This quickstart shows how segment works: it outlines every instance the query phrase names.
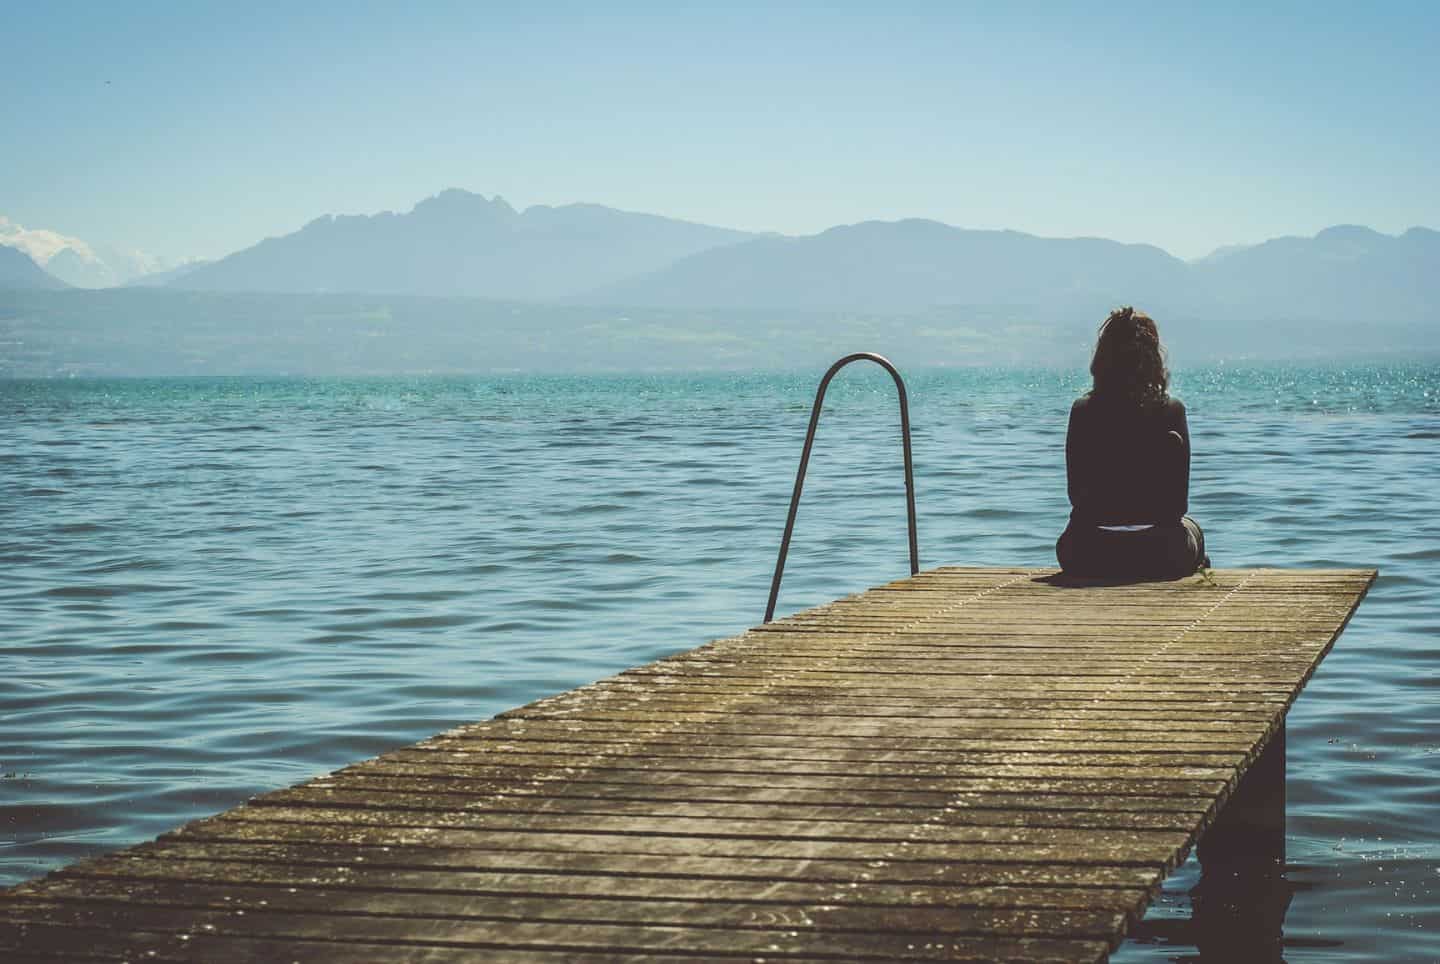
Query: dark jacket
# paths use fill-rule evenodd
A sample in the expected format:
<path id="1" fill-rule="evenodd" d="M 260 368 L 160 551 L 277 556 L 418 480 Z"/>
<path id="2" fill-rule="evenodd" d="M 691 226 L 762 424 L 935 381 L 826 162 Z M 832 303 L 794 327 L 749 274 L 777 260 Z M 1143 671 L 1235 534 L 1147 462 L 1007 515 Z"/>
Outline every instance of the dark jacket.
<path id="1" fill-rule="evenodd" d="M 1185 406 L 1177 399 L 1169 398 L 1161 405 L 1143 409 L 1126 400 L 1097 396 L 1092 392 L 1072 404 L 1066 443 L 1068 492 L 1072 508 L 1072 524 L 1089 525 L 1162 524 L 1176 522 L 1187 512 L 1190 443 Z"/>

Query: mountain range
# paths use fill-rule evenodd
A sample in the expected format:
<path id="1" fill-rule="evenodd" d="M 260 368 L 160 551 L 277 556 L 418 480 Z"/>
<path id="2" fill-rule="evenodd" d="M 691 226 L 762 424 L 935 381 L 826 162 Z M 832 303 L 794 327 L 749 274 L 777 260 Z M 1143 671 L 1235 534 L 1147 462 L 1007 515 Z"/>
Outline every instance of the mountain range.
<path id="1" fill-rule="evenodd" d="M 248 291 L 308 293 L 346 292 L 555 300 L 655 269 L 701 251 L 753 237 L 747 233 L 644 214 L 624 212 L 597 205 L 533 206 L 519 213 L 504 200 L 452 189 L 418 203 L 411 212 L 317 218 L 293 234 L 267 240 L 193 271 L 173 284 L 191 289 L 235 292 Z"/>
<path id="2" fill-rule="evenodd" d="M 892 222 L 875 221 L 833 228 L 814 236 L 760 238 L 690 256 L 643 277 L 627 280 L 589 294 L 590 299 L 607 303 L 673 307 L 758 308 L 851 311 L 920 310 L 935 307 L 966 307 L 1046 315 L 1079 310 L 1087 314 L 1122 301 L 1148 305 L 1187 299 L 1193 284 L 1189 266 L 1158 248 L 1099 239 L 1048 239 L 1012 231 L 965 230 L 926 219 Z"/>
<path id="3" fill-rule="evenodd" d="M 1118 303 L 1136 303 L 1157 314 L 1217 320 L 1347 321 L 1380 313 L 1408 322 L 1440 321 L 1440 233 L 1420 227 L 1394 237 L 1356 226 L 1333 226 L 1310 238 L 1286 237 L 1251 246 L 1230 246 L 1196 262 L 1185 262 L 1156 247 L 1094 238 L 1045 238 L 1014 231 L 970 230 L 928 220 L 870 221 L 800 237 L 754 234 L 586 204 L 516 210 L 503 200 L 452 189 L 418 203 L 409 213 L 319 218 L 295 233 L 267 240 L 168 282 L 172 287 L 231 292 L 418 294 L 659 308 L 851 311 L 910 311 L 952 307 L 1035 318 L 1093 316 Z"/>
<path id="4" fill-rule="evenodd" d="M 514 208 L 504 200 L 450 188 L 415 205 L 411 212 L 319 217 L 294 233 L 268 239 L 221 259 L 131 280 L 129 284 L 226 293 L 353 294 L 483 298 L 563 305 L 593 305 L 672 310 L 732 310 L 883 313 L 956 310 L 978 318 L 1043 321 L 1098 317 L 1115 304 L 1133 303 L 1159 316 L 1211 321 L 1278 321 L 1346 324 L 1376 318 L 1408 324 L 1440 324 L 1440 232 L 1418 227 L 1392 237 L 1361 226 L 1332 226 L 1311 237 L 1283 237 L 1252 246 L 1227 246 L 1195 262 L 1185 262 L 1154 246 L 1091 238 L 1045 238 L 1014 231 L 964 229 L 929 220 L 869 221 L 798 237 L 756 234 L 588 204 Z M 0 248 L 6 256 L 0 287 L 58 286 L 14 250 Z"/>
<path id="5" fill-rule="evenodd" d="M 139 250 L 103 244 L 96 244 L 50 229 L 32 229 L 0 213 L 0 247 L 16 249 L 26 254 L 49 275 L 66 285 L 83 288 L 107 288 L 119 286 L 177 266 Z"/>
<path id="6" fill-rule="evenodd" d="M 20 249 L 0 244 L 0 288 L 23 289 L 60 289 L 68 286 L 47 272 L 28 254 Z"/>
<path id="7" fill-rule="evenodd" d="M 1415 227 L 1396 238 L 1359 226 L 1333 226 L 1310 238 L 1284 237 L 1250 247 L 1232 247 L 1190 264 L 1155 247 L 1095 239 L 1046 239 L 1011 231 L 969 231 L 931 221 L 872 222 L 836 228 L 811 237 L 759 239 L 690 256 L 645 277 L 624 281 L 589 296 L 606 303 L 675 307 L 738 308 L 776 307 L 839 310 L 917 310 L 941 306 L 976 308 L 1044 318 L 1097 314 L 1117 304 L 1134 303 L 1158 315 L 1217 320 L 1267 320 L 1345 322 L 1383 315 L 1394 321 L 1440 322 L 1440 232 Z"/>

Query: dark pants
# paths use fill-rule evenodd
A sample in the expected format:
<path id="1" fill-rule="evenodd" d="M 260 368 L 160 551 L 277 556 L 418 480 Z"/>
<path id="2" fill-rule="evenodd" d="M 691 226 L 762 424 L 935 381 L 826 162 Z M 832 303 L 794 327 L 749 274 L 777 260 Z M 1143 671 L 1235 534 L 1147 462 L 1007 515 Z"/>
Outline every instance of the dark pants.
<path id="1" fill-rule="evenodd" d="M 1134 531 L 1117 531 L 1071 522 L 1056 544 L 1056 552 L 1061 568 L 1069 575 L 1100 578 L 1179 578 L 1193 573 L 1203 566 L 1208 566 L 1203 530 L 1192 518 L 1186 516 L 1177 522 Z"/>

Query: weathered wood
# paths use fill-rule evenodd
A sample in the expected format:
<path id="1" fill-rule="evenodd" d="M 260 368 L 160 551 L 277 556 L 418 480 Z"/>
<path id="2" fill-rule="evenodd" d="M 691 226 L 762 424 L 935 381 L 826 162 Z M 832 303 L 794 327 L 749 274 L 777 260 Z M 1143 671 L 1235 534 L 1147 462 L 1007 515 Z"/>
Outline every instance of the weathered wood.
<path id="1" fill-rule="evenodd" d="M 65 875 L 99 873 L 125 860 L 209 861 L 308 868 L 355 867 L 421 869 L 460 873 L 490 871 L 524 875 L 556 873 L 582 879 L 613 881 L 642 877 L 705 882 L 714 880 L 765 881 L 769 887 L 792 881 L 851 886 L 861 879 L 869 886 L 885 884 L 1001 888 L 1057 887 L 1146 889 L 1156 883 L 1153 868 L 1091 865 L 1082 866 L 973 862 L 958 864 L 905 859 L 874 863 L 850 859 L 681 857 L 549 851 L 450 850 L 424 846 L 406 848 L 360 843 L 318 843 L 311 841 L 276 843 L 229 840 L 188 830 L 179 835 L 115 854 L 113 860 L 82 862 L 62 871 Z"/>
<path id="2" fill-rule="evenodd" d="M 1139 916 L 1162 880 L 1198 839 L 1283 724 L 1284 714 L 1375 578 L 1368 572 L 1216 571 L 1213 581 L 1065 586 L 1049 569 L 934 569 L 436 736 L 186 826 L 152 843 L 76 865 L 0 894 L 0 953 L 6 960 L 339 961 L 693 961 L 699 959 L 1100 961 Z"/>
<path id="3" fill-rule="evenodd" d="M 441 869 L 392 868 L 354 861 L 350 855 L 320 866 L 258 862 L 247 854 L 243 862 L 170 858 L 167 854 L 138 857 L 65 873 L 73 894 L 89 895 L 92 880 L 141 881 L 258 886 L 254 902 L 266 906 L 274 897 L 274 887 L 358 889 L 390 894 L 406 892 L 413 911 L 416 894 L 547 896 L 746 901 L 782 904 L 839 904 L 860 906 L 1029 907 L 1130 911 L 1145 888 L 1034 886 L 926 886 L 911 884 L 872 884 L 863 889 L 811 881 L 773 882 L 758 896 L 752 879 L 706 878 L 634 874 L 622 876 Z M 237 899 L 235 890 L 222 895 Z"/>

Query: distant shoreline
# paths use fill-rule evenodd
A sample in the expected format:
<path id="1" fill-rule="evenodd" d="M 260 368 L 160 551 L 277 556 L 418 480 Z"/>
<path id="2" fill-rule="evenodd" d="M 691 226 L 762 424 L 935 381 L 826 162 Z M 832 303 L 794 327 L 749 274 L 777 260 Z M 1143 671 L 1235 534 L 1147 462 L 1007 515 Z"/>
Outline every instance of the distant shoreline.
<path id="1" fill-rule="evenodd" d="M 847 312 L 634 308 L 398 295 L 328 294 L 229 294 L 135 288 L 98 290 L 0 291 L 0 377 L 134 377 L 228 375 L 372 375 L 542 373 L 728 372 L 810 370 L 849 350 L 880 350 L 905 367 L 1075 368 L 1086 364 L 1098 313 L 1081 309 L 1060 313 L 1022 306 L 942 307 L 906 312 Z M 1207 320 L 1160 317 L 1160 324 L 1175 365 L 1296 361 L 1306 364 L 1383 363 L 1440 358 L 1440 323 Z"/>

